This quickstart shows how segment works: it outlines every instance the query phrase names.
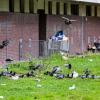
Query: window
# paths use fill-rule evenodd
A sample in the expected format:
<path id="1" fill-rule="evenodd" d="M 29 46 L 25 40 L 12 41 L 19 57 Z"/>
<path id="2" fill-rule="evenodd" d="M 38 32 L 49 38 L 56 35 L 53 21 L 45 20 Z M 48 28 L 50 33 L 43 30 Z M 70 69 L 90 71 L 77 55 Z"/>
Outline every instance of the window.
<path id="1" fill-rule="evenodd" d="M 23 13 L 24 13 L 24 0 L 20 0 L 20 12 Z"/>
<path id="2" fill-rule="evenodd" d="M 77 4 L 71 4 L 71 14 L 74 15 L 79 15 L 79 5 Z"/>
<path id="3" fill-rule="evenodd" d="M 94 16 L 97 16 L 97 7 L 95 5 L 94 12 Z"/>
<path id="4" fill-rule="evenodd" d="M 34 11 L 33 12 L 34 8 L 33 0 L 29 0 L 29 9 L 30 13 L 33 13 Z"/>
<path id="5" fill-rule="evenodd" d="M 88 5 L 86 7 L 86 16 L 91 16 L 91 7 L 92 6 Z"/>
<path id="6" fill-rule="evenodd" d="M 67 3 L 64 3 L 64 15 L 67 15 Z"/>
<path id="7" fill-rule="evenodd" d="M 14 0 L 9 0 L 9 10 L 10 12 L 14 12 Z"/>
<path id="8" fill-rule="evenodd" d="M 56 14 L 59 15 L 60 13 L 60 2 L 56 2 Z"/>
<path id="9" fill-rule="evenodd" d="M 48 13 L 51 14 L 52 14 L 52 2 L 50 1 L 48 1 Z"/>

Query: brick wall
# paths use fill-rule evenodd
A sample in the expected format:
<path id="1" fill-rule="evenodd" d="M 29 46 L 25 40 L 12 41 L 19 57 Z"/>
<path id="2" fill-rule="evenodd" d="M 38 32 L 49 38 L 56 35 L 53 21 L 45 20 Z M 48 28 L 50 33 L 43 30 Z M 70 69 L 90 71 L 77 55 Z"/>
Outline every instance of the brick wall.
<path id="1" fill-rule="evenodd" d="M 38 40 L 38 15 L 25 14 L 15 13 L 14 14 L 10 13 L 0 13 L 0 42 L 1 42 L 6 39 L 10 41 L 9 42 L 8 46 L 3 49 L 0 49 L 0 61 L 5 60 L 3 59 L 9 58 L 17 60 L 19 60 L 19 55 L 23 55 L 21 56 L 25 57 L 30 55 L 28 54 L 30 50 L 29 47 L 29 40 L 31 37 L 32 43 L 33 41 L 31 49 L 33 51 L 32 55 L 34 56 L 35 55 L 33 54 L 38 55 L 38 46 L 34 49 L 34 41 L 37 40 Z M 21 38 L 22 40 L 22 46 L 21 50 L 23 51 L 22 54 L 19 54 L 19 42 Z M 27 46 L 26 44 L 27 42 Z M 38 45 L 38 43 L 36 44 Z"/>
<path id="2" fill-rule="evenodd" d="M 47 38 L 48 38 L 54 34 L 56 32 L 60 30 L 63 30 L 66 36 L 68 36 L 70 40 L 70 53 L 79 53 L 83 51 L 86 51 L 89 40 L 91 42 L 95 41 L 93 40 L 96 39 L 98 40 L 100 37 L 100 27 L 99 29 L 100 22 L 100 18 L 98 17 L 87 17 L 71 16 L 66 16 L 70 19 L 72 19 L 77 20 L 70 25 L 65 25 L 64 20 L 60 17 L 62 16 L 52 15 L 48 15 L 47 18 Z"/>
<path id="3" fill-rule="evenodd" d="M 35 57 L 37 57 L 39 54 L 39 35 L 38 15 L 36 14 L 29 14 L 11 13 L 0 13 L 0 42 L 7 39 L 9 42 L 8 46 L 3 49 L 0 49 L 0 62 L 4 61 L 7 58 L 11 58 L 17 60 L 19 60 L 19 57 L 23 59 L 23 58 L 25 59 L 29 58 L 30 54 Z M 65 25 L 64 20 L 60 17 L 62 16 L 52 15 L 47 15 L 47 23 L 46 34 L 47 41 L 50 36 L 51 36 L 56 32 L 60 30 L 63 30 L 66 36 L 68 36 L 70 40 L 70 53 L 75 53 L 85 51 L 87 47 L 88 42 L 93 42 L 94 40 L 98 40 L 100 37 L 100 30 L 99 26 L 100 22 L 100 18 L 98 17 L 85 17 L 71 16 L 67 16 L 68 18 L 76 20 L 75 22 L 74 22 L 70 25 Z M 20 43 L 20 47 L 22 47 L 23 48 L 19 48 L 19 43 L 20 39 L 22 39 L 22 43 Z M 31 42 L 30 44 L 30 40 L 31 38 Z M 31 43 L 31 48 L 30 46 Z"/>

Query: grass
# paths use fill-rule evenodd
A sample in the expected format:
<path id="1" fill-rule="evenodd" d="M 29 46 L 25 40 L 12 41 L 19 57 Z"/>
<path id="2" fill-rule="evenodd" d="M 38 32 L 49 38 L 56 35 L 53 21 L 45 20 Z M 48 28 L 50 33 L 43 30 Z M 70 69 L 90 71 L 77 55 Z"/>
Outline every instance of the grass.
<path id="1" fill-rule="evenodd" d="M 88 55 L 85 57 L 71 57 L 66 61 L 65 61 L 58 55 L 52 55 L 51 57 L 38 60 L 35 59 L 34 62 L 30 62 L 33 63 L 43 63 L 44 65 L 43 69 L 36 71 L 37 76 L 32 78 L 24 78 L 14 81 L 16 80 L 12 80 L 5 77 L 0 77 L 0 84 L 7 84 L 5 85 L 0 85 L 0 96 L 4 96 L 4 99 L 2 100 L 100 100 L 100 79 L 79 79 L 81 78 L 73 79 L 60 79 L 60 80 L 53 77 L 43 75 L 44 72 L 48 70 L 51 70 L 53 66 L 58 65 L 61 67 L 62 71 L 62 73 L 69 73 L 68 69 L 64 68 L 63 64 L 66 63 L 71 63 L 73 67 L 71 71 L 70 72 L 71 72 L 74 70 L 78 72 L 80 74 L 82 74 L 84 69 L 88 68 L 90 69 L 92 74 L 100 75 L 100 55 L 98 54 L 95 55 Z M 26 73 L 29 69 L 28 65 L 31 63 L 27 62 L 24 62 L 26 63 L 20 63 L 9 65 L 9 69 L 17 72 L 18 73 Z M 74 83 L 76 87 L 76 89 L 74 90 L 69 90 L 68 88 L 73 85 Z M 41 84 L 42 87 L 37 87 L 37 84 Z M 34 79 L 39 79 L 42 81 L 38 82 Z M 92 62 L 91 60 L 92 58 Z"/>

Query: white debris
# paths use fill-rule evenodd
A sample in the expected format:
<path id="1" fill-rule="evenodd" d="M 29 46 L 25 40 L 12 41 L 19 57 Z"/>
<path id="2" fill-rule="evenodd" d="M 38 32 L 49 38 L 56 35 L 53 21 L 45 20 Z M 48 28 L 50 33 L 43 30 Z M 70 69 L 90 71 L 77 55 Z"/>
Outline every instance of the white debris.
<path id="1" fill-rule="evenodd" d="M 41 84 L 37 84 L 37 88 L 38 86 L 39 88 L 43 86 Z"/>
<path id="2" fill-rule="evenodd" d="M 0 96 L 0 99 L 4 99 L 4 97 L 2 96 Z"/>
<path id="3" fill-rule="evenodd" d="M 94 60 L 92 59 L 87 59 L 91 62 Z"/>
<path id="4" fill-rule="evenodd" d="M 64 52 L 60 51 L 60 53 L 63 57 L 64 56 Z"/>
<path id="5" fill-rule="evenodd" d="M 68 57 L 64 56 L 62 56 L 63 61 L 64 60 L 68 60 Z"/>
<path id="6" fill-rule="evenodd" d="M 52 75 L 56 77 L 57 75 L 58 74 L 54 74 Z"/>
<path id="7" fill-rule="evenodd" d="M 73 85 L 69 87 L 69 90 L 74 90 L 76 87 L 74 83 Z"/>
<path id="8" fill-rule="evenodd" d="M 2 84 L 0 85 L 5 86 L 7 84 Z"/>
<path id="9" fill-rule="evenodd" d="M 12 76 L 11 79 L 16 80 L 20 79 L 19 78 L 19 76 Z"/>
<path id="10" fill-rule="evenodd" d="M 73 71 L 73 78 L 77 78 L 79 75 L 76 71 Z"/>

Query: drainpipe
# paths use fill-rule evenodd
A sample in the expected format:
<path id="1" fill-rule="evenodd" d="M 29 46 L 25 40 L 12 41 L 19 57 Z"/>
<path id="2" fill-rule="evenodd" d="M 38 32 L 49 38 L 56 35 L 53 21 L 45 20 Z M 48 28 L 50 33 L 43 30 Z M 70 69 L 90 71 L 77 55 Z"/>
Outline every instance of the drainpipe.
<path id="1" fill-rule="evenodd" d="M 82 16 L 81 27 L 81 32 L 82 36 L 81 34 L 82 38 L 81 45 L 81 50 L 83 54 L 84 48 L 84 16 Z"/>

